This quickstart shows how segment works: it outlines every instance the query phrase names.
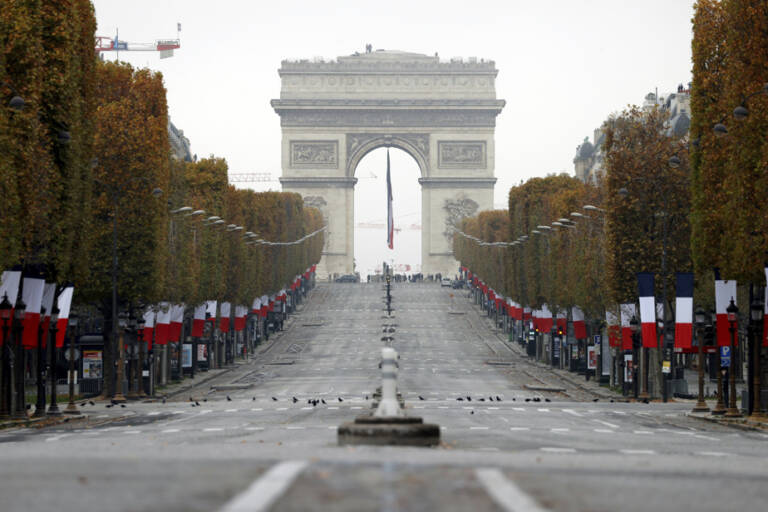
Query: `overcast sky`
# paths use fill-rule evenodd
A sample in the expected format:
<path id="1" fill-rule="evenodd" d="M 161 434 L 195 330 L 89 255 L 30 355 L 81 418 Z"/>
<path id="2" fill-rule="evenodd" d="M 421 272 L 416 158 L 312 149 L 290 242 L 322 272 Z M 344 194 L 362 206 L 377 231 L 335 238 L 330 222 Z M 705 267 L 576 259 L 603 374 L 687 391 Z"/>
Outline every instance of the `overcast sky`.
<path id="1" fill-rule="evenodd" d="M 644 95 L 658 87 L 661 94 L 691 80 L 691 24 L 693 0 L 534 0 L 476 1 L 456 0 L 326 1 L 142 0 L 95 0 L 98 35 L 113 36 L 118 27 L 121 41 L 144 42 L 176 37 L 176 22 L 182 23 L 181 46 L 173 58 L 161 60 L 156 53 L 120 52 L 120 59 L 163 72 L 172 120 L 191 141 L 192 151 L 200 156 L 214 155 L 226 158 L 232 172 L 271 172 L 276 179 L 280 174 L 280 125 L 268 101 L 279 96 L 280 82 L 277 73 L 281 60 L 320 56 L 329 59 L 363 50 L 368 42 L 376 49 L 400 50 L 450 58 L 475 56 L 497 62 L 496 96 L 508 103 L 496 122 L 496 204 L 505 204 L 509 187 L 531 177 L 562 171 L 573 173 L 574 148 L 612 113 L 642 102 Z M 380 221 L 385 152 L 379 149 L 364 159 L 357 171 L 357 177 L 378 175 L 359 190 L 357 221 Z M 397 213 L 408 214 L 419 207 L 416 163 L 403 153 L 393 151 L 393 176 Z M 401 222 L 414 222 L 410 216 Z"/>

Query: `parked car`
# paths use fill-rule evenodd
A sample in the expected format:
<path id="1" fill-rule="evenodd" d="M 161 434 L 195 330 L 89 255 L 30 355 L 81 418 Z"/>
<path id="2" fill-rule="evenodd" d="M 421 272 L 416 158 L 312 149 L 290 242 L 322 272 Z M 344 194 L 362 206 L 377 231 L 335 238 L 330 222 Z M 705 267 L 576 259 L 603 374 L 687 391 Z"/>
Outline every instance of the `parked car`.
<path id="1" fill-rule="evenodd" d="M 357 276 L 350 274 L 346 274 L 348 275 L 343 275 L 337 278 L 336 281 L 338 283 L 356 283 L 357 281 Z"/>
<path id="2" fill-rule="evenodd" d="M 455 289 L 459 289 L 464 288 L 465 283 L 461 280 L 454 280 L 452 283 L 452 288 Z"/>
<path id="3" fill-rule="evenodd" d="M 441 287 L 451 287 L 452 285 L 452 280 L 449 278 L 442 278 L 441 281 Z"/>

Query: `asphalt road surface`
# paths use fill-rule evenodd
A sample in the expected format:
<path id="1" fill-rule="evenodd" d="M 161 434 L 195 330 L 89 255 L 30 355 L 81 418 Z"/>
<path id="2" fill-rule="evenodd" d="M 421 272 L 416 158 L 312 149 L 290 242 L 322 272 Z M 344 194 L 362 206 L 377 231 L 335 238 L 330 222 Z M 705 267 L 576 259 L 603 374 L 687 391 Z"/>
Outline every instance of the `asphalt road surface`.
<path id="1" fill-rule="evenodd" d="M 645 511 L 650 510 L 765 511 L 768 503 L 768 434 L 736 430 L 689 417 L 690 403 L 615 403 L 560 379 L 507 345 L 462 293 L 432 284 L 393 284 L 394 318 L 384 316 L 381 284 L 320 284 L 283 332 L 254 360 L 168 403 L 131 403 L 126 407 L 85 406 L 89 420 L 47 428 L 0 431 L 0 511 L 206 511 L 210 510 L 341 511 Z M 399 386 L 409 413 L 441 426 L 442 444 L 437 448 L 337 447 L 336 427 L 370 410 L 371 396 L 380 382 L 380 350 L 388 342 L 400 353 Z M 531 391 L 525 386 L 563 386 L 565 392 Z"/>

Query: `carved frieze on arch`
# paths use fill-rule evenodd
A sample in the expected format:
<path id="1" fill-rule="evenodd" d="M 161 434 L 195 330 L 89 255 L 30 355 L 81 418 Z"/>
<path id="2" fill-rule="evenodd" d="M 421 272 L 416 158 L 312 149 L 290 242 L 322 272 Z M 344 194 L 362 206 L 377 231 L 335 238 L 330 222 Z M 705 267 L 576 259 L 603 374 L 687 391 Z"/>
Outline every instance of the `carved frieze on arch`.
<path id="1" fill-rule="evenodd" d="M 394 147 L 405 151 L 415 159 L 419 167 L 422 177 L 430 176 L 429 167 L 429 133 L 382 134 L 378 133 L 355 133 L 346 135 L 346 146 L 347 162 L 346 175 L 352 177 L 359 163 L 365 155 L 371 151 L 380 147 Z"/>

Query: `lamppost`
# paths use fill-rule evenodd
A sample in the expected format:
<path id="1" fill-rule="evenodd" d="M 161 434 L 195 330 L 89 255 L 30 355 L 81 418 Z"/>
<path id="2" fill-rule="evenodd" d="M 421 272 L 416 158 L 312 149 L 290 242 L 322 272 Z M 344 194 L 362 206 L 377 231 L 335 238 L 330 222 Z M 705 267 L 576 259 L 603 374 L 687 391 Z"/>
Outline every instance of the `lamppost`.
<path id="1" fill-rule="evenodd" d="M 740 417 L 741 414 L 736 405 L 736 390 L 735 381 L 736 373 L 735 369 L 737 364 L 735 351 L 736 347 L 736 325 L 738 312 L 738 308 L 735 304 L 732 297 L 729 306 L 726 308 L 728 323 L 729 321 L 730 344 L 729 387 L 729 402 L 728 407 L 725 413 L 725 417 Z"/>
<path id="2" fill-rule="evenodd" d="M 27 419 L 25 399 L 24 372 L 24 351 L 22 335 L 23 329 L 23 323 L 26 311 L 26 305 L 22 299 L 22 292 L 20 288 L 14 310 L 15 320 L 14 324 L 15 326 L 14 332 L 16 345 L 16 351 L 12 360 L 12 366 L 15 364 L 11 371 L 14 372 L 16 383 L 16 393 L 15 406 L 12 414 L 14 418 L 23 419 Z M 21 281 L 23 284 L 23 276 Z"/>
<path id="3" fill-rule="evenodd" d="M 634 397 L 636 400 L 639 396 L 639 390 L 637 360 L 637 355 L 639 342 L 638 340 L 639 322 L 634 314 L 630 320 L 630 327 L 632 334 L 632 381 L 634 392 Z"/>
<path id="4" fill-rule="evenodd" d="M 119 324 L 118 346 L 118 353 L 117 370 L 115 388 L 115 392 L 111 402 L 116 403 L 122 403 L 126 402 L 126 398 L 123 394 L 124 363 L 125 361 L 124 337 L 128 319 L 127 312 L 123 311 L 119 314 L 116 326 Z"/>
<path id="5" fill-rule="evenodd" d="M 57 394 L 56 363 L 56 344 L 58 329 L 58 320 L 59 310 L 56 299 L 54 300 L 50 320 L 49 352 L 48 363 L 49 364 L 48 371 L 50 390 L 50 403 L 48 408 L 47 415 L 52 416 L 59 416 L 62 414 L 58 406 Z"/>
<path id="6" fill-rule="evenodd" d="M 46 392 L 45 385 L 44 367 L 45 363 L 44 340 L 47 333 L 42 320 L 38 326 L 38 335 L 36 351 L 37 367 L 36 383 L 37 389 L 37 397 L 34 417 L 45 417 L 45 404 L 46 400 L 45 393 Z M 45 306 L 41 306 L 40 315 L 43 319 L 46 314 L 46 310 Z"/>
<path id="7" fill-rule="evenodd" d="M 138 343 L 137 352 L 137 392 L 139 398 L 145 398 L 147 394 L 144 389 L 143 382 L 144 352 L 144 338 L 145 320 L 143 315 L 139 313 L 137 321 L 137 345 Z"/>
<path id="8" fill-rule="evenodd" d="M 752 361 L 750 367 L 752 370 L 752 391 L 751 395 L 752 401 L 750 418 L 761 419 L 765 417 L 761 410 L 760 362 L 761 342 L 761 337 L 763 332 L 764 310 L 764 303 L 755 295 L 750 307 L 750 316 L 751 320 L 750 325 L 751 330 L 750 343 Z"/>
<path id="9" fill-rule="evenodd" d="M 0 319 L 2 322 L 2 337 L 3 345 L 0 349 L 2 349 L 2 384 L 0 387 L 2 394 L 0 397 L 0 418 L 9 417 L 11 404 L 11 365 L 9 332 L 11 327 L 12 319 L 12 305 L 8 299 L 7 294 L 4 294 L 2 301 L 0 301 Z"/>
<path id="10" fill-rule="evenodd" d="M 692 411 L 697 413 L 702 412 L 709 412 L 710 410 L 704 399 L 704 352 L 703 348 L 704 344 L 704 327 L 706 323 L 706 313 L 702 307 L 697 307 L 694 314 L 695 320 L 695 325 L 697 330 L 698 352 L 698 400 Z"/>
<path id="11" fill-rule="evenodd" d="M 70 330 L 68 368 L 68 395 L 69 403 L 63 412 L 66 414 L 79 415 L 80 411 L 76 405 L 74 399 L 75 363 L 75 343 L 78 339 L 78 315 L 74 313 L 70 313 L 68 321 L 68 326 Z"/>
<path id="12" fill-rule="evenodd" d="M 137 375 L 138 357 L 137 351 L 138 347 L 138 341 L 136 337 L 137 331 L 137 321 L 133 311 L 131 309 L 128 319 L 128 332 L 132 333 L 133 335 L 128 347 L 130 363 L 128 374 L 128 392 L 125 399 L 134 400 L 138 399 L 138 379 Z"/>

